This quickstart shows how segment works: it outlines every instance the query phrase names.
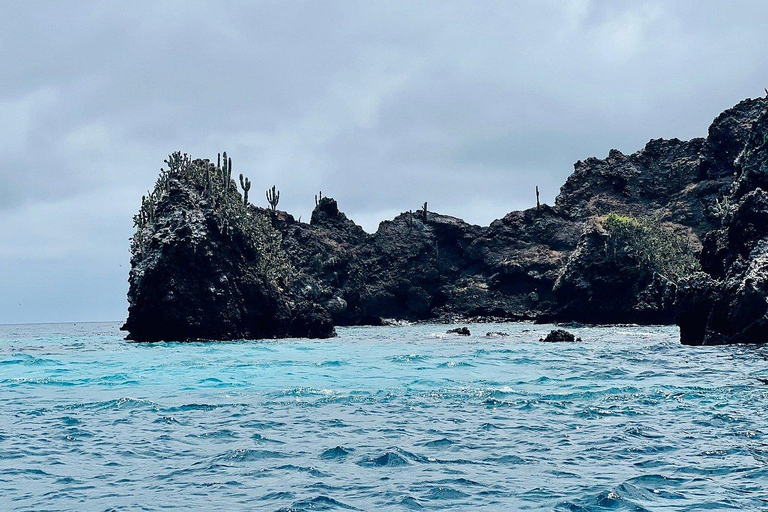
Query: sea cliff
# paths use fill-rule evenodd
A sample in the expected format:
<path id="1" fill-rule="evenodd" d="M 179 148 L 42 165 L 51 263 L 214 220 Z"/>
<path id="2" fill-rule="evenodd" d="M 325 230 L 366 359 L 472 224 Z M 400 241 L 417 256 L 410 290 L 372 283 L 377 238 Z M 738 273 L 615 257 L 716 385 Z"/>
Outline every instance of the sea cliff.
<path id="1" fill-rule="evenodd" d="M 761 319 L 766 310 L 762 260 L 766 222 L 760 216 L 768 203 L 764 136 L 767 99 L 745 100 L 715 118 L 706 137 L 688 141 L 655 139 L 630 156 L 613 149 L 605 159 L 590 158 L 578 162 L 553 204 L 512 212 L 483 228 L 423 207 L 382 222 L 375 233 L 368 234 L 341 211 L 336 200 L 320 196 L 308 224 L 276 208 L 279 195 L 267 209 L 248 204 L 249 181 L 241 179 L 241 196 L 228 157 L 216 164 L 174 153 L 136 219 L 137 231 L 133 241 L 127 331 L 137 340 L 302 336 L 332 336 L 334 325 L 382 324 L 390 320 L 430 320 L 489 319 L 618 323 L 679 323 L 684 343 L 762 341 Z M 727 326 L 715 325 L 724 308 L 731 310 Z M 756 326 L 745 333 L 737 327 L 748 320 Z"/>

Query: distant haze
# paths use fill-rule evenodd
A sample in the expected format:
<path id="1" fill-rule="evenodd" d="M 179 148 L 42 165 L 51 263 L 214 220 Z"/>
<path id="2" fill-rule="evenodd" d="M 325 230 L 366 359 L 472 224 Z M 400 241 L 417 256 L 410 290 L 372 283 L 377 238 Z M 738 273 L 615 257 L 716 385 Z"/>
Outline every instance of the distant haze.
<path id="1" fill-rule="evenodd" d="M 379 221 L 428 201 L 430 209 L 482 224 L 535 203 L 534 186 L 540 186 L 543 201 L 551 203 L 576 160 L 592 156 L 604 157 L 612 147 L 630 154 L 652 138 L 704 136 L 713 117 L 744 98 L 762 95 L 768 67 L 768 3 L 707 1 L 532 1 L 528 2 L 296 1 L 263 2 L 17 1 L 2 1 L 0 108 L 0 323 L 125 319 L 131 219 L 168 153 L 178 149 L 206 159 L 225 149 L 233 157 L 234 173 L 244 172 L 253 181 L 252 200 L 265 206 L 264 190 L 274 184 L 281 190 L 280 207 L 307 221 L 317 192 L 337 198 L 341 209 L 371 232 Z"/>

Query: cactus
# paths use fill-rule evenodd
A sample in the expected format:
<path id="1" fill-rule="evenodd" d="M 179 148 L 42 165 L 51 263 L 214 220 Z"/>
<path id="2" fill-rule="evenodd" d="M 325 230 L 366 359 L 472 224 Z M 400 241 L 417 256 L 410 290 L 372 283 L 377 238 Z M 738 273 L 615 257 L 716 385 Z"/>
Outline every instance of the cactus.
<path id="1" fill-rule="evenodd" d="M 423 222 L 427 223 L 428 213 L 427 206 L 427 202 L 425 202 L 422 207 L 421 212 Z"/>
<path id="2" fill-rule="evenodd" d="M 227 152 L 226 154 L 226 150 L 223 154 L 222 182 L 224 189 L 224 191 L 228 190 L 231 178 L 231 174 L 229 170 Z M 231 159 L 228 160 L 231 161 Z"/>
<path id="3" fill-rule="evenodd" d="M 316 196 L 315 194 L 315 205 L 317 206 L 319 204 L 319 200 L 322 200 L 322 191 L 320 191 L 319 194 L 319 199 L 317 194 Z"/>
<path id="4" fill-rule="evenodd" d="M 169 169 L 168 173 L 178 176 L 185 174 L 189 170 L 191 163 L 191 156 L 185 153 L 183 155 L 179 150 L 169 155 L 167 160 L 164 161 L 167 165 Z"/>
<path id="5" fill-rule="evenodd" d="M 248 194 L 251 187 L 251 183 L 248 177 L 244 179 L 244 177 L 242 173 L 241 172 L 239 176 L 241 187 L 243 188 L 244 194 L 244 205 L 248 206 Z"/>
<path id="6" fill-rule="evenodd" d="M 540 211 L 540 197 L 539 190 L 538 186 L 535 187 L 536 199 L 536 206 L 537 212 Z"/>
<path id="7" fill-rule="evenodd" d="M 273 214 L 276 210 L 276 208 L 279 201 L 280 196 L 280 192 L 276 190 L 276 186 L 273 186 L 271 190 L 268 189 L 266 192 L 266 197 L 271 207 Z"/>

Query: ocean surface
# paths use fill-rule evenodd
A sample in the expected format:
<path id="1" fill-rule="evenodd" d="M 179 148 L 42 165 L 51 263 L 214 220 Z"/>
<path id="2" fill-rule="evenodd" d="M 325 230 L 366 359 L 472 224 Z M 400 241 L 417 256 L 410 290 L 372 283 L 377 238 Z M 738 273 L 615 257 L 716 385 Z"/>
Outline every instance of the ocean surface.
<path id="1" fill-rule="evenodd" d="M 549 344 L 536 341 L 553 327 L 528 324 L 469 324 L 472 337 L 445 335 L 446 325 L 340 328 L 336 339 L 137 344 L 123 341 L 118 323 L 0 325 L 0 510 L 470 510 L 641 511 L 768 510 L 768 384 L 768 346 L 685 347 L 678 344 L 678 330 L 672 327 L 601 327 L 569 329 L 585 340 L 578 344 Z M 487 338 L 487 331 L 507 331 L 507 338 Z"/>

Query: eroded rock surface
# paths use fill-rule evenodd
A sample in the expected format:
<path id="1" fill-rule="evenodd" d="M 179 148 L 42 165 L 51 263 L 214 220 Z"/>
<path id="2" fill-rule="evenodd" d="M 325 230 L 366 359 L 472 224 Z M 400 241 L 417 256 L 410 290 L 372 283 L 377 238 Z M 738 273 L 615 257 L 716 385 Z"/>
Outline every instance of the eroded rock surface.
<path id="1" fill-rule="evenodd" d="M 746 143 L 736 158 L 734 167 L 738 177 L 729 191 L 720 201 L 722 226 L 706 235 L 701 256 L 702 272 L 692 276 L 679 286 L 675 305 L 677 321 L 681 331 L 681 342 L 688 344 L 754 343 L 768 343 L 768 191 L 768 112 L 763 108 L 761 116 L 750 126 Z"/>
<path id="2" fill-rule="evenodd" d="M 335 335 L 332 320 L 327 310 L 301 293 L 301 271 L 293 268 L 281 245 L 281 236 L 265 212 L 245 205 L 227 171 L 204 160 L 189 161 L 176 154 L 170 169 L 161 175 L 154 190 L 144 199 L 141 212 L 136 217 L 137 232 L 133 237 L 129 295 L 129 315 L 123 329 L 129 331 L 129 339 L 140 341 L 296 337 L 327 337 Z"/>
<path id="3" fill-rule="evenodd" d="M 233 181 L 207 181 L 223 167 L 195 160 L 196 178 L 190 180 L 177 173 L 162 182 L 152 218 L 143 221 L 133 252 L 127 328 L 135 339 L 170 339 L 332 335 L 332 326 L 435 319 L 458 321 L 484 319 L 508 320 L 575 321 L 595 323 L 680 323 L 684 343 L 704 343 L 758 338 L 765 327 L 765 255 L 768 209 L 765 144 L 767 99 L 745 100 L 714 119 L 707 137 L 688 141 L 656 139 L 631 156 L 612 149 L 607 158 L 578 161 L 553 205 L 512 212 L 484 228 L 432 211 L 407 212 L 384 222 L 370 235 L 345 215 L 333 198 L 320 198 L 307 224 L 285 213 L 245 205 Z M 666 241 L 686 245 L 675 254 L 700 254 L 700 273 L 692 266 L 683 280 L 664 263 L 623 242 L 604 226 L 607 218 L 617 215 L 672 234 Z"/>

